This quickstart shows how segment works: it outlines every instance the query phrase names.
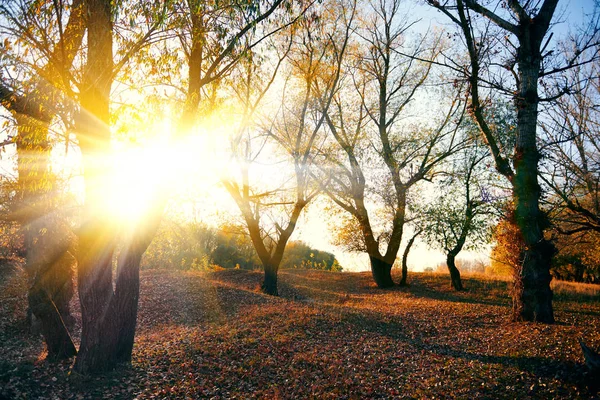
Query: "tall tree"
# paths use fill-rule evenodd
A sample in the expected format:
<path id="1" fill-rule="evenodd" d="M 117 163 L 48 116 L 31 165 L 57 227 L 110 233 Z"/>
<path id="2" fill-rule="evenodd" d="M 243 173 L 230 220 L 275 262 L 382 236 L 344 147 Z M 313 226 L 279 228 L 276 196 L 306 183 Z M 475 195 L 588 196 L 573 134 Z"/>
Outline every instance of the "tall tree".
<path id="1" fill-rule="evenodd" d="M 444 116 L 436 127 L 402 127 L 402 117 L 419 90 L 423 88 L 431 70 L 431 65 L 417 61 L 416 57 L 436 57 L 440 44 L 436 39 L 429 49 L 424 39 L 411 51 L 411 58 L 403 55 L 407 50 L 406 36 L 411 24 L 404 22 L 400 0 L 388 2 L 374 1 L 368 3 L 353 58 L 348 63 L 346 80 L 352 82 L 353 90 L 336 94 L 331 109 L 325 109 L 327 126 L 339 149 L 337 157 L 329 159 L 327 167 L 332 173 L 331 183 L 325 190 L 336 204 L 353 216 L 361 232 L 363 248 L 369 256 L 373 278 L 380 289 L 394 286 L 391 271 L 400 247 L 406 221 L 407 196 L 413 187 L 423 180 L 430 179 L 436 172 L 435 167 L 461 145 L 456 139 L 456 119 L 460 120 L 464 106 L 457 92 Z M 374 229 L 376 223 L 368 210 L 368 176 L 364 169 L 373 165 L 373 160 L 380 162 L 381 170 L 373 179 L 386 183 L 372 184 L 389 214 L 381 235 L 375 236 Z"/>
<path id="2" fill-rule="evenodd" d="M 256 252 L 263 265 L 265 274 L 262 289 L 266 294 L 277 295 L 277 274 L 288 242 L 303 210 L 319 191 L 312 182 L 312 168 L 322 140 L 320 134 L 325 115 L 311 106 L 315 99 L 314 92 L 316 87 L 320 86 L 324 102 L 329 103 L 337 88 L 342 60 L 355 12 L 355 3 L 346 4 L 340 1 L 341 12 L 334 18 L 317 18 L 316 14 L 305 16 L 293 31 L 297 31 L 276 67 L 273 76 L 262 88 L 251 90 L 257 72 L 247 69 L 245 79 L 246 89 L 242 101 L 245 109 L 243 121 L 248 121 L 271 84 L 282 61 L 286 60 L 290 71 L 285 80 L 285 85 L 279 110 L 260 131 L 261 135 L 255 138 L 256 128 L 243 123 L 234 148 L 235 155 L 241 166 L 240 182 L 229 180 L 224 181 L 224 185 L 235 201 L 243 217 Z M 266 146 L 261 136 L 265 135 L 284 151 L 293 172 L 292 187 L 284 184 L 279 188 L 257 189 L 250 186 L 250 167 L 259 157 Z M 330 55 L 333 46 L 340 46 L 332 70 L 325 61 Z M 267 218 L 271 223 L 264 223 Z"/>
<path id="3" fill-rule="evenodd" d="M 442 249 L 446 254 L 446 262 L 450 274 L 452 287 L 459 292 L 464 289 L 459 270 L 456 264 L 456 258 L 463 248 L 470 248 L 488 242 L 491 231 L 490 221 L 491 207 L 489 192 L 489 179 L 485 178 L 486 172 L 484 162 L 489 155 L 481 141 L 474 140 L 469 146 L 459 153 L 454 161 L 454 166 L 449 169 L 450 176 L 441 185 L 443 194 L 452 192 L 454 196 L 439 196 L 425 208 L 423 218 L 425 225 L 423 229 L 426 241 L 431 245 Z"/>
<path id="4" fill-rule="evenodd" d="M 78 285 L 82 314 L 82 329 L 81 344 L 74 368 L 79 373 L 87 374 L 111 369 L 119 362 L 130 362 L 137 316 L 139 289 L 139 267 L 142 255 L 150 243 L 157 227 L 159 217 L 153 217 L 123 225 L 112 223 L 105 218 L 103 204 L 105 191 L 114 190 L 107 184 L 108 168 L 111 151 L 110 109 L 112 85 L 117 74 L 138 50 L 149 43 L 165 17 L 165 8 L 160 3 L 151 15 L 152 21 L 147 30 L 119 51 L 121 58 L 115 61 L 113 52 L 116 6 L 110 0 L 86 0 L 85 5 L 87 20 L 87 50 L 83 74 L 79 87 L 79 97 L 80 109 L 76 116 L 76 133 L 83 160 L 85 187 L 85 200 L 82 225 L 79 230 Z M 116 280 L 113 287 L 113 257 L 118 238 L 123 241 L 117 261 Z M 148 211 L 146 217 L 160 215 L 159 205 L 155 204 Z"/>
<path id="5" fill-rule="evenodd" d="M 558 0 L 546 0 L 541 3 L 527 2 L 523 5 L 517 0 L 509 0 L 505 6 L 488 8 L 475 0 L 458 0 L 451 2 L 428 0 L 429 4 L 441 11 L 458 26 L 467 48 L 470 63 L 467 69 L 456 68 L 462 74 L 466 75 L 470 91 L 470 110 L 488 144 L 498 171 L 511 182 L 515 205 L 515 218 L 525 245 L 522 252 L 523 268 L 513 291 L 513 319 L 554 323 L 551 286 L 550 263 L 555 250 L 551 242 L 545 238 L 544 231 L 549 227 L 547 218 L 540 208 L 541 189 L 538 180 L 538 163 L 540 159 L 537 134 L 541 79 L 550 80 L 552 76 L 582 62 L 582 58 L 597 42 L 597 28 L 579 44 L 561 63 L 554 51 L 546 51 L 552 39 L 549 35 Z M 508 157 L 503 151 L 499 139 L 485 116 L 486 100 L 482 97 L 480 86 L 512 94 L 517 113 L 516 142 L 513 157 Z M 503 74 L 491 72 L 498 65 L 508 71 L 514 79 L 512 86 Z M 477 16 L 485 18 L 498 33 L 490 35 L 490 25 L 478 23 Z M 564 88 L 554 87 L 555 91 L 547 96 L 555 98 L 564 92 Z M 504 51 L 493 51 L 492 47 L 504 47 Z M 496 38 L 506 37 L 504 43 Z"/>

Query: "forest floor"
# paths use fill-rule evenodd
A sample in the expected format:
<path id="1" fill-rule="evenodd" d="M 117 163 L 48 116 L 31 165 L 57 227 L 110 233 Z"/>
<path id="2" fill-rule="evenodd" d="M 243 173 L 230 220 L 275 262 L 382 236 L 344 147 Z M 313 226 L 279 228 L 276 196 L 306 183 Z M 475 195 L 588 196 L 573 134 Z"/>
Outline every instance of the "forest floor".
<path id="1" fill-rule="evenodd" d="M 150 270 L 142 272 L 140 308 L 132 365 L 120 367 L 113 372 L 89 378 L 69 374 L 71 362 L 52 363 L 46 360 L 40 335 L 31 334 L 25 327 L 26 281 L 22 270 L 17 266 L 1 270 L 0 283 L 0 399 L 163 398 L 298 398 L 333 399 L 410 398 L 511 399 L 515 398 L 562 399 L 591 398 L 584 381 L 587 372 L 577 340 L 582 337 L 592 348 L 600 347 L 600 293 L 598 286 L 564 285 L 556 288 L 555 305 L 557 324 L 509 323 L 510 301 L 505 281 L 465 277 L 466 292 L 452 292 L 447 275 L 410 273 L 410 287 L 377 290 L 369 273 L 336 273 L 296 270 L 280 272 L 280 297 L 265 296 L 258 291 L 262 273 L 234 270 L 205 273 Z M 80 326 L 77 322 L 72 336 L 78 340 Z M 78 309 L 76 297 L 72 307 Z"/>

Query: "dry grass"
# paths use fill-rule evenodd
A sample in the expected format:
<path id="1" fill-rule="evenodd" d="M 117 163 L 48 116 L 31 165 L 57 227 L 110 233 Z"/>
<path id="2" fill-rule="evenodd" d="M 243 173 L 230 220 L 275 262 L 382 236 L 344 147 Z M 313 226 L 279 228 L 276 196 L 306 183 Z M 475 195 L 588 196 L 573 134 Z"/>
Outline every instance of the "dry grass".
<path id="1" fill-rule="evenodd" d="M 551 286 L 556 298 L 567 301 L 582 302 L 600 302 L 600 285 L 553 280 Z"/>

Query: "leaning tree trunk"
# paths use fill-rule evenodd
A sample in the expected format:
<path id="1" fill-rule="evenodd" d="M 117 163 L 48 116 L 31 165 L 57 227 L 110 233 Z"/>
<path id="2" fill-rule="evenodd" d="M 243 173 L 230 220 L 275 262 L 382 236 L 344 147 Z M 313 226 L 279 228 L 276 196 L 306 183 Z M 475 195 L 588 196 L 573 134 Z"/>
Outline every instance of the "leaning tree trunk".
<path id="1" fill-rule="evenodd" d="M 455 259 L 456 255 L 451 252 L 447 254 L 447 265 L 450 273 L 452 286 L 455 290 L 460 291 L 464 290 L 462 283 L 460 272 L 456 266 Z"/>
<path id="2" fill-rule="evenodd" d="M 17 146 L 17 161 L 19 193 L 17 199 L 19 203 L 18 218 L 26 234 L 26 260 L 29 267 L 28 273 L 34 282 L 29 292 L 30 307 L 28 311 L 28 318 L 38 309 L 44 315 L 37 315 L 42 323 L 47 319 L 51 327 L 41 327 L 46 336 L 61 337 L 61 341 L 68 342 L 68 331 L 56 321 L 60 319 L 53 313 L 56 308 L 63 320 L 70 322 L 74 321 L 69 309 L 69 302 L 73 294 L 73 281 L 72 256 L 67 252 L 53 263 L 40 263 L 43 253 L 56 250 L 41 244 L 56 233 L 49 233 L 58 227 L 58 235 L 63 235 L 63 222 L 58 218 L 49 218 L 53 205 L 54 177 L 48 167 L 51 147 L 48 141 L 48 131 L 57 100 L 55 95 L 64 77 L 60 71 L 69 71 L 80 46 L 86 29 L 83 13 L 83 0 L 73 0 L 70 6 L 69 18 L 61 37 L 61 45 L 54 46 L 53 53 L 48 55 L 49 62 L 30 83 L 30 90 L 25 94 L 12 96 L 5 105 L 13 103 L 7 108 L 14 114 L 18 125 Z M 49 356 L 57 358 L 65 358 L 71 351 L 61 354 L 52 354 L 52 349 L 56 347 L 49 344 Z M 75 347 L 71 344 L 64 348 Z M 31 257 L 37 260 L 32 262 Z"/>
<path id="3" fill-rule="evenodd" d="M 376 283 L 379 288 L 389 288 L 394 286 L 394 282 L 391 275 L 391 272 L 393 264 L 382 260 L 380 256 L 373 256 L 369 255 L 370 260 L 371 268 L 372 275 Z"/>
<path id="4" fill-rule="evenodd" d="M 129 254 L 121 267 L 121 271 L 118 277 L 115 301 L 115 310 L 120 321 L 119 328 L 119 334 L 117 338 L 116 361 L 121 362 L 129 363 L 131 359 L 136 327 L 138 309 L 139 291 L 140 282 L 139 279 L 139 268 L 142 254 L 135 252 L 135 254 Z"/>
<path id="5" fill-rule="evenodd" d="M 144 221 L 143 226 L 126 239 L 127 243 L 119 256 L 117 279 L 115 291 L 113 312 L 118 316 L 118 334 L 116 346 L 116 362 L 130 363 L 131 359 L 136 328 L 140 288 L 140 267 L 142 256 L 150 244 L 158 228 L 160 217 L 159 210 L 163 209 L 165 199 L 161 199 L 153 210 L 154 214 Z"/>
<path id="6" fill-rule="evenodd" d="M 40 111 L 39 116 L 17 115 L 18 127 L 17 148 L 18 191 L 17 202 L 14 211 L 15 219 L 19 221 L 25 233 L 25 248 L 26 270 L 32 281 L 28 294 L 29 316 L 33 314 L 41 323 L 41 328 L 48 350 L 48 356 L 52 359 L 64 359 L 72 357 L 76 352 L 73 342 L 64 322 L 70 320 L 69 302 L 73 294 L 73 271 L 71 267 L 64 268 L 66 263 L 65 257 L 70 244 L 70 239 L 62 237 L 67 233 L 59 231 L 57 220 L 50 216 L 52 199 L 53 177 L 48 166 L 50 147 L 47 139 L 48 125 L 47 116 Z"/>
<path id="7" fill-rule="evenodd" d="M 402 259 L 402 275 L 401 280 L 399 284 L 401 286 L 407 286 L 407 274 L 408 270 L 407 263 L 409 253 L 417 237 L 421 232 L 422 231 L 418 231 L 418 232 L 414 234 L 407 244 L 407 245 L 404 251 Z"/>
<path id="8" fill-rule="evenodd" d="M 556 248 L 543 235 L 548 224 L 546 216 L 540 209 L 539 204 L 541 190 L 538 180 L 538 162 L 540 157 L 536 141 L 538 110 L 538 82 L 541 56 L 523 43 L 517 55 L 521 82 L 519 95 L 516 101 L 517 111 L 517 141 L 515 149 L 515 175 L 513 179 L 513 189 L 516 221 L 525 244 L 522 257 L 523 262 L 520 280 L 513 291 L 514 312 L 513 319 L 549 323 L 554 323 L 552 303 L 550 264 Z"/>
<path id="9" fill-rule="evenodd" d="M 262 284 L 261 289 L 264 293 L 269 295 L 278 296 L 277 279 L 278 267 L 271 265 L 273 264 L 268 264 L 264 266 L 264 280 Z"/>
<path id="10" fill-rule="evenodd" d="M 34 315 L 42 321 L 41 328 L 46 343 L 49 359 L 66 359 L 74 356 L 77 352 L 71 337 L 57 308 L 45 289 L 36 281 L 28 293 L 28 298 L 30 306 Z"/>

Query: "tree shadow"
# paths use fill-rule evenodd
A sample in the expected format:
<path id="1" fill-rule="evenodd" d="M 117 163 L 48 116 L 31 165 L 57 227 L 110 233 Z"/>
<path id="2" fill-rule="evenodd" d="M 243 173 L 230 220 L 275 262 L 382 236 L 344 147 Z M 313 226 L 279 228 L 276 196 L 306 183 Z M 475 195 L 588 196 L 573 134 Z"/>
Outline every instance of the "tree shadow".
<path id="1" fill-rule="evenodd" d="M 515 368 L 539 378 L 561 381 L 563 388 L 567 386 L 576 387 L 583 395 L 593 396 L 588 390 L 587 368 L 585 364 L 567 360 L 556 359 L 551 356 L 525 356 L 493 355 L 475 352 L 450 346 L 446 344 L 434 343 L 438 332 L 434 326 L 421 323 L 417 328 L 417 334 L 408 330 L 406 326 L 414 326 L 420 323 L 409 316 L 402 315 L 397 321 L 384 320 L 373 313 L 367 317 L 364 312 L 350 312 L 343 317 L 347 322 L 366 332 L 370 336 L 380 335 L 407 344 L 417 354 L 428 354 L 464 360 L 468 363 L 475 362 L 487 365 L 500 365 L 504 368 Z M 500 383 L 484 389 L 484 393 L 495 399 L 498 395 L 498 391 L 505 392 L 507 387 L 514 385 L 513 381 L 507 380 L 505 385 Z M 514 398 L 529 395 L 534 395 L 537 382 L 532 382 L 529 394 L 516 392 Z M 565 388 L 565 395 L 572 394 Z M 470 327 L 478 327 L 471 322 Z"/>
<path id="2" fill-rule="evenodd" d="M 467 277 L 462 279 L 466 290 L 460 291 L 455 291 L 450 286 L 450 280 L 448 279 L 447 286 L 441 286 L 436 283 L 440 280 L 434 280 L 427 276 L 413 276 L 408 287 L 398 287 L 398 290 L 405 291 L 415 297 L 420 298 L 425 298 L 442 301 L 446 301 L 459 303 L 476 304 L 504 307 L 510 307 L 510 299 L 508 295 L 508 286 L 507 282 L 490 280 L 491 281 L 484 281 Z"/>

